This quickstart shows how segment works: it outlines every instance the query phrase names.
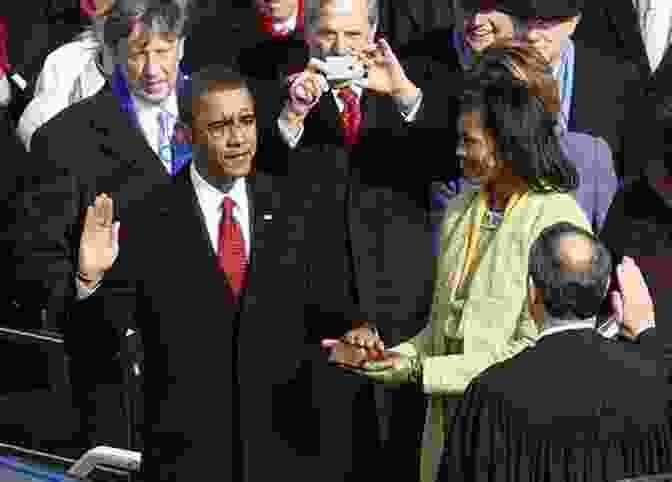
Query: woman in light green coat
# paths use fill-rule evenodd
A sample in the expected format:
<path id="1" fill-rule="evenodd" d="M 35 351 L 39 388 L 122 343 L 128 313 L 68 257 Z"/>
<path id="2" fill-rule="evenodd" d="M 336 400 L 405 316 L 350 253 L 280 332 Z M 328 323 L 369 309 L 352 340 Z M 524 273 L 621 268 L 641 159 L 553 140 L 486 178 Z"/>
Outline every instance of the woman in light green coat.
<path id="1" fill-rule="evenodd" d="M 478 78 L 472 78 L 463 96 L 462 111 L 458 124 L 460 139 L 458 150 L 468 188 L 447 207 L 442 227 L 441 246 L 430 322 L 418 335 L 386 352 L 385 360 L 364 362 L 358 372 L 380 382 L 389 384 L 418 383 L 429 398 L 422 448 L 420 481 L 427 482 L 435 481 L 452 408 L 473 378 L 490 365 L 513 356 L 534 343 L 538 329 L 527 311 L 526 290 L 529 247 L 543 229 L 564 220 L 590 231 L 591 227 L 573 195 L 578 185 L 578 175 L 575 167 L 562 153 L 555 130 L 557 113 L 548 110 L 541 99 L 532 95 L 525 83 L 511 77 L 493 76 L 482 72 Z"/>

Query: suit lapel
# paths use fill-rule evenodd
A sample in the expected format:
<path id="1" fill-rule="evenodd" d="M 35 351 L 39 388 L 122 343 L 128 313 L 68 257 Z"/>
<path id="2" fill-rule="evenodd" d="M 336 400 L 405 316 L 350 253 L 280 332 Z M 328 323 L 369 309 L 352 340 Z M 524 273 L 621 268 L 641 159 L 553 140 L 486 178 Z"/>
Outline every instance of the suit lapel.
<path id="1" fill-rule="evenodd" d="M 129 166 L 133 166 L 146 159 L 152 159 L 156 161 L 156 165 L 164 170 L 160 160 L 148 144 L 142 131 L 133 125 L 127 115 L 121 110 L 119 102 L 111 91 L 105 91 L 101 96 L 101 110 L 109 114 L 105 116 L 97 116 L 91 119 L 92 128 L 100 135 L 100 147 L 107 155 L 116 157 Z"/>
<path id="2" fill-rule="evenodd" d="M 647 72 L 647 76 L 651 74 L 650 66 L 640 27 L 638 15 L 633 5 L 631 0 L 618 0 L 609 2 L 605 9 L 613 27 L 619 36 L 629 58 Z"/>
<path id="3" fill-rule="evenodd" d="M 163 209 L 164 214 L 168 214 L 170 218 L 168 222 L 170 231 L 174 231 L 174 235 L 167 241 L 175 244 L 175 252 L 189 253 L 189 264 L 194 266 L 193 270 L 205 273 L 217 279 L 223 293 L 228 281 L 226 276 L 219 270 L 217 254 L 213 247 L 207 228 L 204 216 L 191 180 L 190 171 L 190 163 L 174 178 L 171 188 L 174 192 L 170 195 L 171 201 L 168 209 Z"/>

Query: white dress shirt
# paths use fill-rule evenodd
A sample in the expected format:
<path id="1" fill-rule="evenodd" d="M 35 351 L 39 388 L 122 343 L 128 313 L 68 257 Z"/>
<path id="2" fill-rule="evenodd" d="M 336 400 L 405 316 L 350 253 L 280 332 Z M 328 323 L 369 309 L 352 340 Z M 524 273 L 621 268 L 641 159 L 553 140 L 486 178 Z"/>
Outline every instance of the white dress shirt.
<path id="1" fill-rule="evenodd" d="M 298 129 L 294 129 L 290 128 L 286 120 L 287 116 L 285 109 L 278 119 L 278 125 L 281 136 L 290 148 L 294 149 L 298 144 L 303 134 L 304 130 L 303 126 Z M 398 106 L 401 115 L 404 120 L 409 123 L 413 122 L 422 104 L 422 93 L 421 90 L 418 97 L 409 109 L 399 103 Z M 338 95 L 338 89 L 332 89 L 331 92 L 335 100 L 339 113 L 342 113 L 345 107 L 345 103 Z M 360 100 L 364 89 L 360 86 L 355 84 L 351 86 L 352 91 Z"/>
<path id="2" fill-rule="evenodd" d="M 219 227 L 222 216 L 222 202 L 227 195 L 207 182 L 199 173 L 193 162 L 190 167 L 190 175 L 205 221 L 215 255 L 218 250 Z M 245 245 L 246 255 L 248 261 L 251 246 L 250 239 L 250 216 L 249 203 L 245 178 L 241 177 L 235 181 L 228 195 L 235 203 L 233 211 L 233 217 L 240 226 Z"/>
<path id="3" fill-rule="evenodd" d="M 37 80 L 33 98 L 24 111 L 18 123 L 17 133 L 26 148 L 30 151 L 30 142 L 33 134 L 38 128 L 70 105 L 95 94 L 100 91 L 105 84 L 105 78 L 101 73 L 96 62 L 96 57 L 98 53 L 98 44 L 93 35 L 85 35 L 78 39 L 63 45 L 52 52 L 46 58 L 41 72 Z"/>
<path id="4" fill-rule="evenodd" d="M 161 110 L 165 110 L 177 119 L 179 118 L 179 114 L 176 94 L 174 92 L 160 105 L 150 103 L 134 95 L 133 98 L 137 110 L 139 123 L 147 141 L 154 152 L 159 156 L 160 128 L 158 119 Z M 171 162 L 161 161 L 169 174 L 171 171 Z M 169 137 L 172 138 L 173 132 L 169 132 Z"/>
<path id="5" fill-rule="evenodd" d="M 281 22 L 275 22 L 272 24 L 274 32 L 284 32 L 286 31 L 291 33 L 296 29 L 298 12 L 295 12 L 293 15 Z"/>
<path id="6" fill-rule="evenodd" d="M 190 166 L 190 176 L 203 216 L 215 255 L 218 253 L 219 227 L 222 216 L 222 202 L 227 195 L 235 202 L 236 206 L 233 211 L 233 217 L 240 226 L 244 242 L 246 257 L 249 263 L 249 255 L 251 251 L 251 232 L 249 198 L 247 192 L 246 179 L 242 177 L 237 179 L 228 194 L 224 193 L 207 182 L 198 172 L 193 162 Z M 77 300 L 83 300 L 92 295 L 102 283 L 103 277 L 101 276 L 95 286 L 89 289 L 77 280 Z M 116 251 L 118 256 L 121 247 L 117 244 Z"/>
<path id="7" fill-rule="evenodd" d="M 672 40 L 672 2 L 669 0 L 633 0 L 633 4 L 638 14 L 639 18 L 640 28 L 650 63 L 652 71 L 656 70 Z"/>

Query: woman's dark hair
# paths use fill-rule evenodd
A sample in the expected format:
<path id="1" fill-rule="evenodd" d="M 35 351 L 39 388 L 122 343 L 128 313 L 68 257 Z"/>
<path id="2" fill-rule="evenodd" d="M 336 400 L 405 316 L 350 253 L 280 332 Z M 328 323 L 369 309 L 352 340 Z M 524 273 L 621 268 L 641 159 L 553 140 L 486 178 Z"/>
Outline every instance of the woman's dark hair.
<path id="1" fill-rule="evenodd" d="M 545 228 L 531 246 L 529 260 L 529 274 L 535 286 L 543 290 L 543 302 L 547 312 L 555 318 L 568 320 L 587 319 L 596 316 L 606 295 L 612 264 L 612 255 L 600 240 L 589 232 L 570 223 L 561 222 Z M 589 266 L 583 270 L 568 269 L 560 248 L 561 241 L 568 238 L 582 239 L 590 243 L 592 250 L 592 256 Z"/>
<path id="2" fill-rule="evenodd" d="M 575 165 L 562 152 L 556 130 L 557 120 L 556 115 L 547 111 L 543 101 L 531 93 L 526 82 L 517 79 L 506 69 L 486 70 L 467 73 L 461 99 L 461 113 L 479 112 L 483 127 L 491 130 L 495 137 L 495 154 L 500 160 L 510 161 L 513 174 L 525 180 L 532 192 L 566 192 L 575 191 L 580 183 Z"/>

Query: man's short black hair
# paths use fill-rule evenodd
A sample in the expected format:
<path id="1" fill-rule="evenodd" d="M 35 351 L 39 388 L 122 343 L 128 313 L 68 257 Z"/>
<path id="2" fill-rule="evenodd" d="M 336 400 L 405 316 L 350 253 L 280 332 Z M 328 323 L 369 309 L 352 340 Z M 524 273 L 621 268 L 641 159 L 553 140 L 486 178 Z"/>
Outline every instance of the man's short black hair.
<path id="1" fill-rule="evenodd" d="M 612 264 L 611 253 L 599 239 L 589 232 L 568 222 L 560 222 L 544 229 L 531 247 L 529 259 L 529 273 L 536 287 L 543 289 L 543 302 L 547 312 L 554 318 L 570 320 L 582 320 L 595 317 L 606 294 Z M 562 255 L 561 241 L 569 238 L 579 238 L 590 243 L 592 255 L 588 270 L 578 270 L 568 269 Z"/>
<path id="2" fill-rule="evenodd" d="M 193 122 L 193 100 L 203 96 L 209 92 L 220 89 L 227 90 L 233 90 L 242 89 L 247 90 L 254 100 L 253 89 L 250 88 L 250 84 L 247 78 L 238 71 L 228 66 L 220 64 L 213 64 L 203 68 L 191 76 L 191 95 L 181 99 L 179 108 L 183 118 L 189 123 Z"/>

